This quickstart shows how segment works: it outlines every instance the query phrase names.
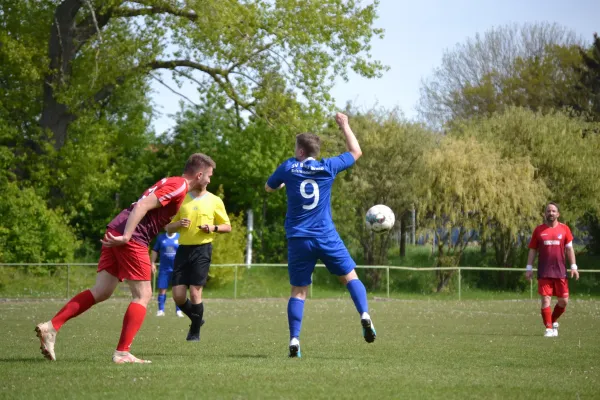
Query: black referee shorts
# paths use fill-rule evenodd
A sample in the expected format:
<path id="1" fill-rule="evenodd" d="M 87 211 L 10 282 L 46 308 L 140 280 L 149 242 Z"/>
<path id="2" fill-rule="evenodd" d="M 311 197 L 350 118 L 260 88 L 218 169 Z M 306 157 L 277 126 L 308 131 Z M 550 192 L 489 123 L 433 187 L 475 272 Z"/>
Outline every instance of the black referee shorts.
<path id="1" fill-rule="evenodd" d="M 177 250 L 175 258 L 172 279 L 172 286 L 182 285 L 205 286 L 207 281 L 212 254 L 212 243 L 198 245 L 180 245 Z"/>

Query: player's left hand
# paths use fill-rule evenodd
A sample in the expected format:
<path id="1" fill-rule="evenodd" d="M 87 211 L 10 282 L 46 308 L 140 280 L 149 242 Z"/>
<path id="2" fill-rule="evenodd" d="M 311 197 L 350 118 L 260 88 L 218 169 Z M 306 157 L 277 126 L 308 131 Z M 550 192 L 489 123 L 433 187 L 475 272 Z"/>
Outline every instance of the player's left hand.
<path id="1" fill-rule="evenodd" d="M 205 224 L 198 227 L 206 233 L 211 233 L 211 229 L 212 225 Z"/>
<path id="2" fill-rule="evenodd" d="M 128 243 L 129 239 L 122 235 L 120 236 L 114 236 L 109 232 L 107 232 L 104 236 L 104 237 L 101 241 L 102 245 L 106 247 L 112 247 L 124 245 Z"/>
<path id="3" fill-rule="evenodd" d="M 570 272 L 570 276 L 572 279 L 574 276 L 577 281 L 579 278 L 579 274 L 578 270 L 575 270 L 571 269 Z"/>

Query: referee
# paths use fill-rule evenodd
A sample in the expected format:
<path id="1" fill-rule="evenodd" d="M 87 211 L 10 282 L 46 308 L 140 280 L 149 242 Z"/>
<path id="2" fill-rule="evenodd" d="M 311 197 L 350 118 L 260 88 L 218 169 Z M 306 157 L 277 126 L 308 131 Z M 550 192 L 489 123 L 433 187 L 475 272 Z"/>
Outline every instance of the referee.
<path id="1" fill-rule="evenodd" d="M 191 324 L 186 340 L 191 341 L 200 341 L 200 330 L 203 320 L 204 306 L 202 300 L 202 291 L 207 281 L 212 253 L 212 242 L 217 234 L 231 232 L 231 225 L 222 200 L 217 196 L 207 191 L 206 187 L 210 182 L 211 168 L 204 176 L 200 177 L 204 184 L 201 189 L 189 192 L 178 212 L 166 227 L 167 232 L 172 233 L 176 232 L 180 233 L 179 244 L 175 258 L 172 279 L 172 291 L 174 300 L 184 314 L 190 318 Z M 190 295 L 188 300 L 187 295 L 188 286 Z"/>

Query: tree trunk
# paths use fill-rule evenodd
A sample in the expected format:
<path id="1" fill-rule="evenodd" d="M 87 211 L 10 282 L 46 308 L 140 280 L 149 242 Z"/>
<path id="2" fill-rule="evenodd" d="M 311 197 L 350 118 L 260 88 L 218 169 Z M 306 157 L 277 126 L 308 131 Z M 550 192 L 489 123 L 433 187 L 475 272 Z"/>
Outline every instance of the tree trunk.
<path id="1" fill-rule="evenodd" d="M 75 116 L 69 111 L 66 105 L 61 103 L 57 100 L 56 91 L 61 89 L 68 81 L 72 72 L 72 61 L 75 57 L 78 47 L 75 41 L 76 32 L 76 17 L 83 4 L 83 0 L 65 0 L 57 6 L 55 13 L 48 44 L 49 70 L 44 79 L 43 107 L 39 123 L 42 128 L 53 132 L 54 148 L 58 150 L 66 143 L 67 131 L 68 126 L 75 120 Z"/>
<path id="2" fill-rule="evenodd" d="M 487 230 L 485 224 L 481 224 L 479 233 L 480 235 L 480 250 L 481 254 L 487 254 Z"/>
<path id="3" fill-rule="evenodd" d="M 440 273 L 437 287 L 436 292 L 438 293 L 442 291 L 448 284 L 450 279 L 455 271 L 439 271 Z"/>
<path id="4" fill-rule="evenodd" d="M 407 218 L 401 218 L 400 221 L 400 244 L 400 257 L 402 258 L 406 257 L 406 239 L 407 225 L 405 219 Z"/>
<path id="5" fill-rule="evenodd" d="M 45 94 L 44 95 L 44 102 L 42 112 L 40 119 L 40 125 L 44 130 L 49 130 L 53 133 L 54 145 L 55 150 L 60 150 L 65 145 L 67 137 L 67 130 L 70 124 L 77 119 L 75 115 L 69 112 L 67 106 L 58 102 L 54 97 L 53 93 Z M 50 88 L 49 90 L 45 90 L 45 92 L 53 92 Z"/>

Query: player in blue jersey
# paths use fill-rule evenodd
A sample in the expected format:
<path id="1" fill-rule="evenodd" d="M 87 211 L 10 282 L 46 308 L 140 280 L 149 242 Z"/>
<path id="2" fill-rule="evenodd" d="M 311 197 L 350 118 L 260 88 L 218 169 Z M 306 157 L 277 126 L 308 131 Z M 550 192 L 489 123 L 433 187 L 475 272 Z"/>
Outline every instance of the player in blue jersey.
<path id="1" fill-rule="evenodd" d="M 158 236 L 152 251 L 151 250 L 152 272 L 156 275 L 156 260 L 160 256 L 159 271 L 157 281 L 157 288 L 159 293 L 158 298 L 158 307 L 157 316 L 165 316 L 165 310 L 166 292 L 172 277 L 175 257 L 177 249 L 179 246 L 179 233 L 163 233 Z M 176 315 L 179 317 L 184 317 L 183 312 L 176 305 Z"/>
<path id="2" fill-rule="evenodd" d="M 265 186 L 266 192 L 272 192 L 285 187 L 287 196 L 287 212 L 285 222 L 286 236 L 288 240 L 288 269 L 291 287 L 291 294 L 287 309 L 290 334 L 289 357 L 301 357 L 299 340 L 305 300 L 317 260 L 320 259 L 331 273 L 338 276 L 341 282 L 345 284 L 360 316 L 364 339 L 370 344 L 376 339 L 376 331 L 369 315 L 366 289 L 355 272 L 355 264 L 334 226 L 331 214 L 331 191 L 334 180 L 337 174 L 352 166 L 362 154 L 359 144 L 349 125 L 347 116 L 337 112 L 336 121 L 344 135 L 348 151 L 336 157 L 317 160 L 320 149 L 320 139 L 316 134 L 304 133 L 296 135 L 295 156 L 283 162 L 269 178 Z"/>

